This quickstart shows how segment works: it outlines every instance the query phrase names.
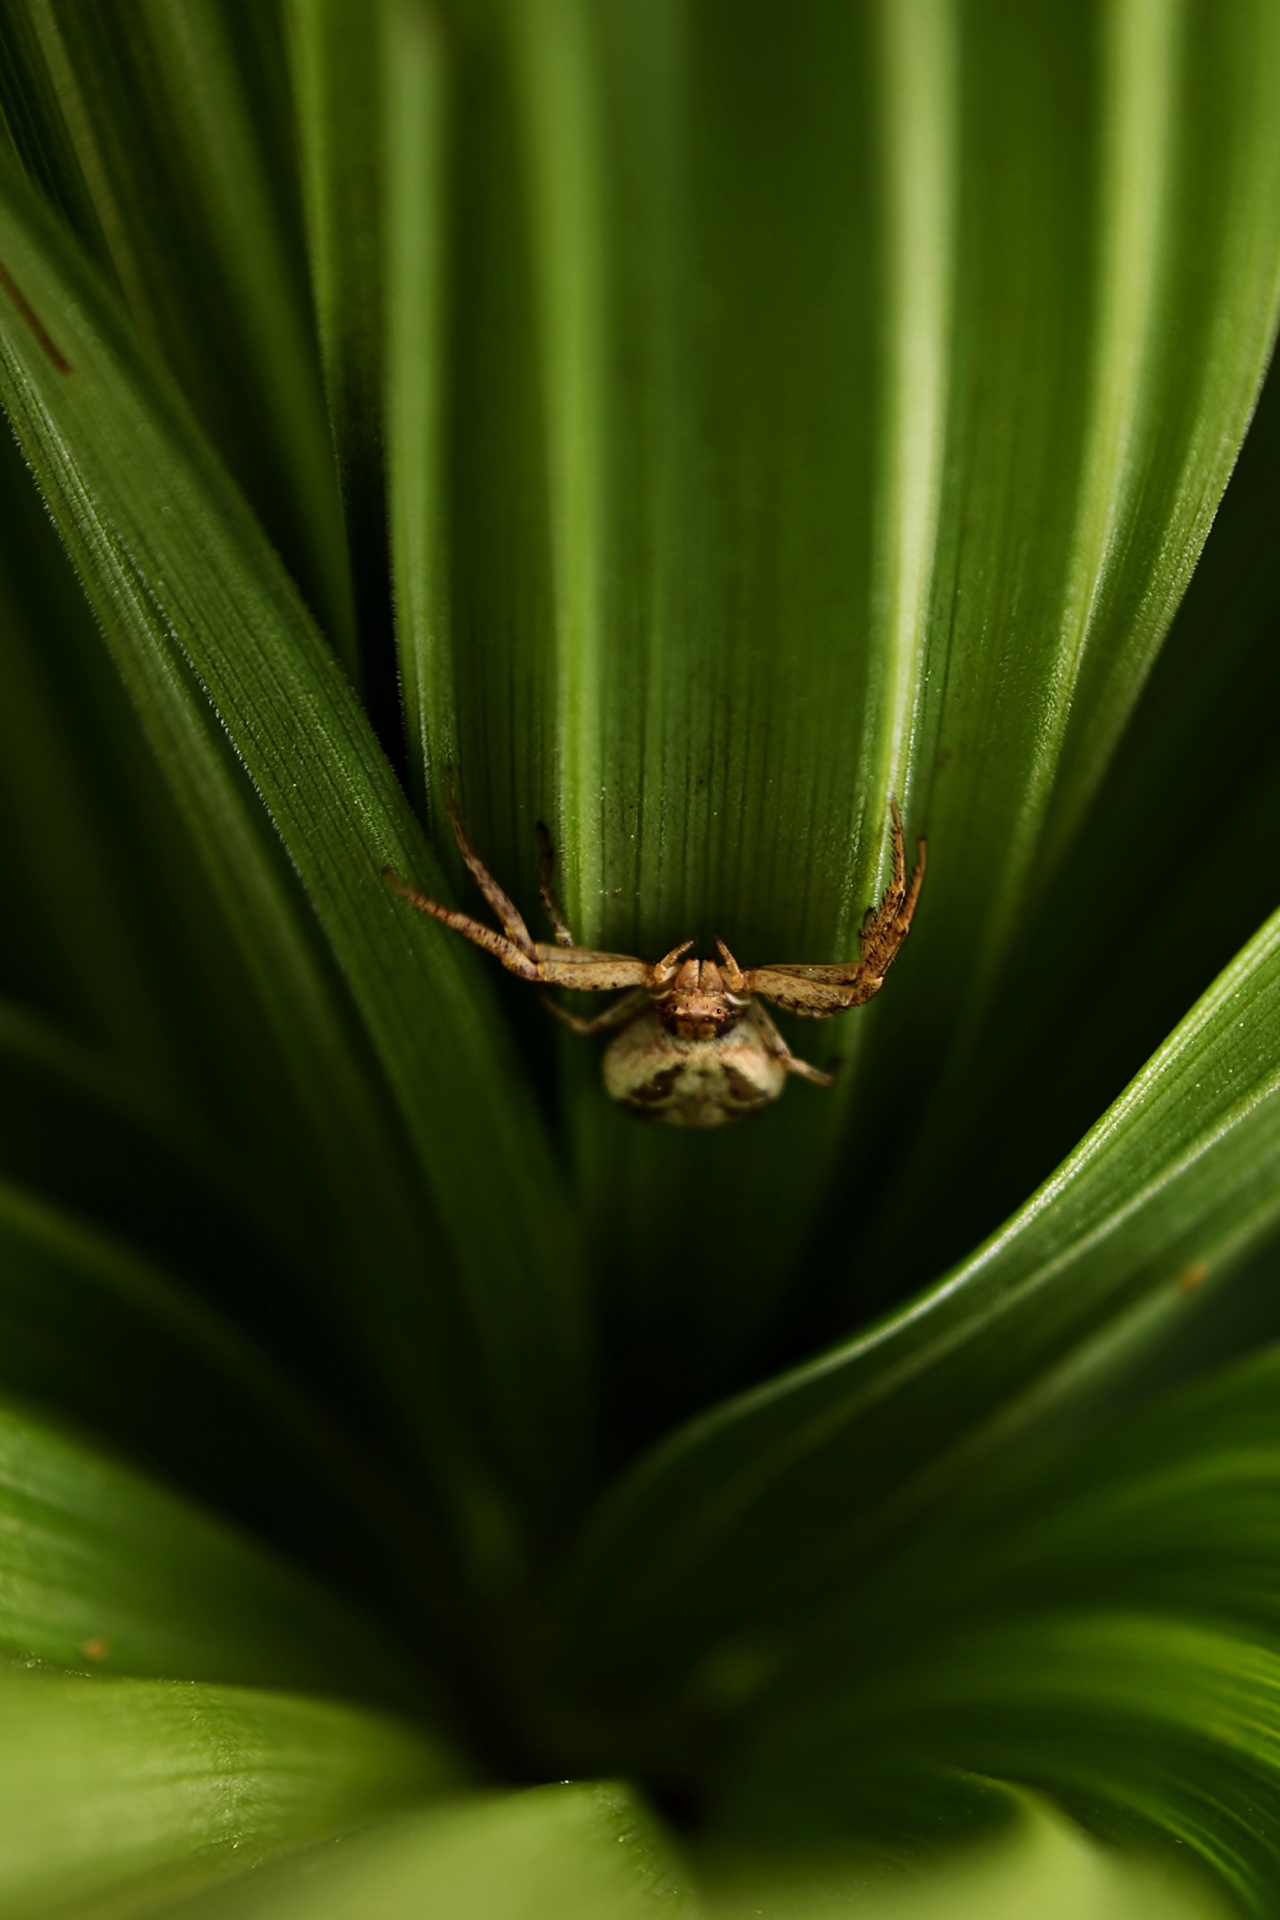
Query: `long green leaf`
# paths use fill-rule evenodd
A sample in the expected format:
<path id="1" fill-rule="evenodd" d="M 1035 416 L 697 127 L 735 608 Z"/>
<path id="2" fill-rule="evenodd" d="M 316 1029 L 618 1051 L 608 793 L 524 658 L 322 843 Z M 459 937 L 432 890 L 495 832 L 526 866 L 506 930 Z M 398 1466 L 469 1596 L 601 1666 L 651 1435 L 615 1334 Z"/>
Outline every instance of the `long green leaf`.
<path id="1" fill-rule="evenodd" d="M 531 825 L 540 812 L 561 844 L 569 919 L 581 939 L 645 954 L 722 933 L 741 958 L 843 959 L 884 875 L 888 792 L 930 838 L 933 866 L 916 931 L 875 1015 L 857 1017 L 876 1037 L 858 1082 L 868 1210 L 909 1103 L 967 1029 L 1022 913 L 1072 836 L 1185 586 L 1247 422 L 1272 340 L 1280 251 L 1280 48 L 1273 9 L 1111 0 L 1010 14 L 993 0 L 896 0 L 863 8 L 742 9 L 540 0 L 511 10 L 463 9 L 459 64 L 451 592 L 457 739 L 469 814 L 490 864 L 534 911 Z M 579 1161 L 624 1339 L 689 1396 L 705 1388 L 727 1302 L 747 1339 L 776 1297 L 838 1148 L 842 1104 L 799 1086 L 749 1134 L 692 1143 L 609 1123 L 586 1070 L 570 1094 Z M 680 1262 L 670 1259 L 671 1215 L 685 1219 Z M 837 1040 L 812 1028 L 796 1040 L 822 1052 Z"/>
<path id="2" fill-rule="evenodd" d="M 375 5 L 291 0 L 286 12 L 300 132 L 302 185 L 308 213 L 312 278 L 350 535 L 368 627 L 386 627 L 393 602 L 402 717 L 413 788 L 419 807 L 431 805 L 428 762 L 434 775 L 453 758 L 453 733 L 439 723 L 452 698 L 447 627 L 448 574 L 443 538 L 447 228 L 447 90 L 444 28 L 429 0 L 378 0 Z"/>
<path id="3" fill-rule="evenodd" d="M 108 1674 L 267 1685 L 399 1703 L 415 1684 L 378 1643 L 334 1602 L 268 1554 L 174 1495 L 0 1402 L 0 1646 L 9 1654 L 34 1655 L 67 1668 L 95 1668 Z"/>
<path id="4" fill-rule="evenodd" d="M 166 1203 L 158 1193 L 139 1235 L 167 1253 L 178 1197 L 189 1203 L 182 1251 L 212 1252 L 224 1236 L 190 1188 L 192 1170 L 265 1227 L 270 1238 L 308 1267 L 333 1234 L 328 1183 L 311 1134 L 323 1109 L 294 1085 L 253 974 L 211 890 L 193 884 L 200 853 L 177 810 L 18 449 L 7 435 L 0 449 L 0 669 L 4 684 L 0 770 L 4 895 L 10 909 L 2 965 L 6 993 L 46 1016 L 40 1023 L 6 1021 L 5 1048 L 13 1072 L 15 1046 L 29 1057 L 18 1077 L 29 1080 L 37 1052 L 76 1104 L 134 1108 L 133 1145 L 139 1111 L 150 1109 L 151 1126 L 190 1167 Z M 26 1085 L 22 1096 L 34 1098 L 29 1127 L 16 1129 L 9 1169 L 27 1175 L 34 1155 L 44 1155 L 36 1183 L 119 1217 L 138 1178 L 120 1165 L 126 1149 L 90 1148 L 75 1121 L 61 1153 L 50 1136 L 41 1143 L 36 1113 L 47 1104 Z M 232 1274 L 266 1303 L 276 1291 L 241 1249 Z M 120 1186 L 104 1195 L 109 1159 Z M 79 1041 L 84 1072 L 72 1063 Z"/>
<path id="5" fill-rule="evenodd" d="M 1280 1601 L 1275 1575 L 1274 1508 L 1280 1477 L 1279 1354 L 1276 1350 L 1054 1456 L 1043 1447 L 978 1478 L 918 1532 L 906 1550 L 837 1604 L 797 1666 L 764 1679 L 746 1752 L 728 1766 L 723 1818 L 763 1845 L 771 1828 L 790 1848 L 823 1831 L 861 1830 L 869 1807 L 930 1794 L 921 1768 L 959 1766 L 1040 1783 L 1105 1831 L 1156 1830 L 1200 1856 L 1254 1912 L 1272 1912 L 1276 1866 L 1272 1810 L 1280 1793 Z"/>
<path id="6" fill-rule="evenodd" d="M 0 1390 L 57 1412 L 207 1502 L 312 1560 L 363 1592 L 403 1605 L 406 1589 L 419 1615 L 441 1608 L 446 1574 L 417 1504 L 380 1460 L 225 1314 L 127 1247 L 76 1223 L 27 1192 L 0 1183 Z M 346 1420 L 358 1426 L 362 1404 L 349 1387 L 343 1403 Z"/>
<path id="7" fill-rule="evenodd" d="M 1059 873 L 1051 896 L 1021 933 L 986 1022 L 961 1073 L 952 1076 L 879 1204 L 851 1262 L 851 1287 L 862 1313 L 888 1276 L 901 1292 L 930 1278 L 989 1232 L 1058 1162 L 1276 904 L 1280 888 L 1264 850 L 1280 832 L 1280 774 L 1272 718 L 1279 693 L 1280 559 L 1270 533 L 1280 502 L 1280 380 L 1274 367 L 1220 512 L 1170 637 L 1076 847 Z M 946 1198 L 922 1211 L 911 1198 L 922 1191 Z M 1098 937 L 1107 939 L 1103 964 L 1089 958 Z"/>
<path id="8" fill-rule="evenodd" d="M 346 685 L 264 542 L 185 415 L 63 236 L 11 180 L 0 217 L 0 253 L 14 286 L 5 338 L 5 398 L 84 576 L 175 792 L 199 835 L 206 872 L 252 961 L 295 1073 L 324 1120 L 328 1173 L 366 1252 L 342 1284 L 359 1298 L 361 1327 L 407 1408 L 430 1435 L 440 1481 L 475 1551 L 512 1552 L 493 1471 L 546 1487 L 581 1442 L 581 1337 L 571 1237 L 555 1169 L 513 1063 L 487 1031 L 490 1004 L 472 955 L 392 897 L 380 874 L 387 863 L 431 884 L 432 867 L 416 825 Z M 378 1112 L 382 1098 L 314 948 L 314 934 L 265 837 L 278 830 L 358 1007 L 391 1089 L 427 1193 L 459 1275 L 453 1282 L 438 1251 L 430 1278 L 422 1273 L 422 1228 L 394 1127 Z M 263 811 L 216 736 L 221 723 L 267 809 Z M 505 1204 L 489 1201 L 500 1169 Z M 459 1448 L 476 1457 L 459 1471 Z"/>
<path id="9" fill-rule="evenodd" d="M 375 1913 L 387 1920 L 411 1920 L 428 1913 L 436 1920 L 627 1920 L 649 1915 L 694 1920 L 699 1910 L 680 1867 L 641 1804 L 624 1786 L 565 1784 L 445 1808 L 377 1828 L 344 1844 L 340 1854 L 310 1852 L 266 1870 L 247 1885 L 232 1885 L 179 1909 L 193 1920 L 348 1920 Z"/>
<path id="10" fill-rule="evenodd" d="M 755 1633 L 785 1649 L 903 1535 L 902 1531 L 1002 1442 L 1105 1364 L 1124 1343 L 1176 1314 L 1188 1291 L 1257 1242 L 1280 1214 L 1274 1166 L 1280 1139 L 1280 915 L 1268 923 L 1048 1183 L 985 1246 L 916 1302 L 859 1338 L 692 1423 L 656 1450 L 607 1498 L 571 1576 L 570 1633 L 578 1658 L 651 1689 L 661 1667 L 667 1682 Z"/>
<path id="11" fill-rule="evenodd" d="M 394 1812 L 453 1784 L 453 1769 L 428 1741 L 394 1722 L 299 1696 L 222 1687 L 123 1680 L 109 1681 L 17 1672 L 0 1677 L 0 1900 L 13 1920 L 57 1912 L 144 1912 L 164 1899 L 252 1867 L 282 1849 Z"/>
<path id="12" fill-rule="evenodd" d="M 1098 1842 L 1042 1796 L 972 1778 L 965 1784 L 1004 1806 L 1011 1817 L 995 1839 L 970 1835 L 968 1844 L 947 1848 L 940 1832 L 922 1857 L 898 1860 L 888 1869 L 833 1833 L 808 1862 L 797 1856 L 781 1867 L 765 1851 L 745 1855 L 733 1879 L 741 1891 L 708 1900 L 707 1911 L 714 1919 L 827 1920 L 853 1913 L 866 1920 L 1024 1920 L 1031 1914 L 1046 1920 L 1209 1920 L 1237 1912 L 1236 1905 L 1178 1862 L 1130 1847 L 1124 1851 Z M 944 1821 L 943 1770 L 895 1783 L 899 1811 L 940 1827 Z"/>
<path id="13" fill-rule="evenodd" d="M 172 369 L 206 430 L 253 503 L 353 676 L 360 676 L 347 556 L 302 264 L 299 214 L 290 169 L 288 100 L 274 9 L 246 9 L 198 0 L 176 12 L 160 0 L 122 0 L 107 11 L 75 0 L 11 0 L 6 10 L 12 47 L 8 87 L 34 121 L 21 145 L 34 173 L 109 266 L 140 330 Z"/>

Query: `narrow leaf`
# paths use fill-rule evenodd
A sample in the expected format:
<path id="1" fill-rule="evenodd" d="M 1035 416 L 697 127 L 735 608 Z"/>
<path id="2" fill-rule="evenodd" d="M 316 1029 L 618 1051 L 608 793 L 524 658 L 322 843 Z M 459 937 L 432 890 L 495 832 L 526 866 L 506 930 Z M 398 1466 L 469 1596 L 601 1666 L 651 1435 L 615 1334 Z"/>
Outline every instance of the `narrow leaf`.
<path id="1" fill-rule="evenodd" d="M 571 1243 L 558 1177 L 514 1065 L 493 1040 L 477 959 L 391 894 L 380 874 L 386 864 L 431 883 L 432 867 L 414 820 L 347 686 L 267 547 L 189 421 L 67 242 L 12 181 L 0 217 L 0 251 L 15 286 L 6 336 L 5 398 L 93 594 L 115 654 L 200 843 L 208 874 L 249 953 L 294 1068 L 327 1124 L 328 1171 L 367 1252 L 345 1285 L 360 1296 L 360 1323 L 405 1405 L 429 1431 L 441 1482 L 471 1537 L 502 1496 L 484 1488 L 486 1465 L 456 1472 L 458 1446 L 497 1456 L 503 1473 L 543 1485 L 581 1442 L 580 1344 Z M 268 818 L 280 834 L 365 1021 L 459 1275 L 452 1285 L 440 1260 L 430 1281 L 403 1278 L 420 1271 L 422 1232 L 395 1132 L 377 1112 L 383 1099 L 313 951 L 314 934 L 267 841 Z M 217 741 L 215 711 L 267 808 L 263 811 Z M 499 1168 L 506 1203 L 489 1204 Z M 385 1249 L 370 1259 L 376 1230 Z"/>
<path id="2" fill-rule="evenodd" d="M 692 1920 L 699 1911 L 681 1870 L 641 1804 L 624 1786 L 564 1784 L 445 1808 L 373 1829 L 325 1855 L 311 1851 L 183 1907 L 190 1920 L 353 1920 L 374 1912 L 388 1920 L 413 1920 L 427 1912 L 436 1920 L 616 1920 L 653 1915 Z"/>
<path id="3" fill-rule="evenodd" d="M 438 1608 L 443 1567 L 433 1560 L 425 1517 L 382 1466 L 227 1316 L 126 1247 L 83 1228 L 28 1193 L 0 1184 L 0 1390 L 56 1411 L 197 1496 L 348 1578 L 354 1556 L 362 1589 L 396 1592 L 408 1583 L 419 1610 Z"/>
<path id="4" fill-rule="evenodd" d="M 280 1850 L 398 1810 L 453 1783 L 452 1769 L 430 1742 L 391 1721 L 299 1696 L 186 1684 L 80 1679 L 16 1671 L 0 1678 L 0 1898 L 13 1920 L 105 1902 L 114 1895 L 113 1911 L 139 1911 L 257 1864 Z"/>
<path id="5" fill-rule="evenodd" d="M 9 10 L 21 55 L 9 84 L 24 101 L 44 107 L 40 149 L 75 156 L 77 230 L 104 253 L 138 328 L 168 363 L 208 434 L 245 490 L 351 673 L 359 675 L 346 548 L 301 260 L 298 213 L 289 172 L 288 102 L 273 10 L 242 10 L 199 0 L 180 11 L 153 0 L 120 0 L 107 11 L 72 0 L 35 4 L 17 0 Z"/>
<path id="6" fill-rule="evenodd" d="M 805 1834 L 864 1821 L 866 1805 L 929 1791 L 922 1768 L 952 1765 L 1034 1782 L 1061 1796 L 1095 1828 L 1118 1836 L 1161 1833 L 1214 1870 L 1249 1911 L 1270 1912 L 1276 1868 L 1271 1809 L 1280 1794 L 1280 1599 L 1275 1578 L 1274 1510 L 1280 1475 L 1279 1354 L 1276 1350 L 1056 1454 L 1043 1445 L 978 1477 L 918 1531 L 906 1549 L 839 1602 L 798 1663 L 763 1682 L 745 1752 L 729 1766 L 724 1818 L 758 1840 L 764 1823 L 803 1847 Z"/>
<path id="7" fill-rule="evenodd" d="M 747 1344 L 777 1299 L 833 1161 L 844 1170 L 840 1230 L 878 1206 L 881 1171 L 926 1084 L 967 1036 L 1015 927 L 1073 835 L 1185 587 L 1253 406 L 1273 334 L 1280 263 L 1280 24 L 1272 7 L 1115 0 L 1017 14 L 989 0 L 924 0 L 787 12 L 540 0 L 460 28 L 458 142 L 452 620 L 458 749 L 475 837 L 493 868 L 536 913 L 530 828 L 541 814 L 560 845 L 569 921 L 580 940 L 647 956 L 720 934 L 744 962 L 845 960 L 885 874 L 889 792 L 931 844 L 932 868 L 916 929 L 874 1015 L 793 1036 L 798 1049 L 859 1048 L 857 1154 L 841 1138 L 843 1102 L 799 1085 L 752 1132 L 692 1143 L 610 1124 L 586 1066 L 569 1084 L 579 1164 L 625 1347 L 680 1380 L 676 1400 L 704 1396 L 728 1300 Z M 669 1219 L 691 1220 L 678 1270 L 669 1259 Z M 733 1191 L 732 1208 L 705 1208 L 701 1195 Z"/>
<path id="8" fill-rule="evenodd" d="M 274 1558 L 185 1502 L 6 1404 L 0 1402 L 0 1649 L 108 1674 L 261 1684 L 385 1701 L 404 1700 L 417 1683 L 378 1642 L 337 1604 Z"/>
<path id="9" fill-rule="evenodd" d="M 571 1577 L 571 1636 L 605 1665 L 653 1685 L 655 1656 L 670 1675 L 757 1631 L 784 1645 L 856 1583 L 912 1522 L 982 1461 L 985 1454 L 1068 1393 L 1134 1331 L 1174 1316 L 1192 1288 L 1236 1258 L 1274 1225 L 1280 1206 L 1273 1165 L 1280 1140 L 1280 915 L 1259 933 L 1064 1165 L 999 1233 L 919 1300 L 847 1345 L 712 1412 L 669 1438 L 606 1499 Z"/>
<path id="10" fill-rule="evenodd" d="M 402 715 L 393 688 L 371 684 L 368 695 L 394 738 L 403 726 L 414 796 L 421 806 L 428 801 L 427 762 L 436 773 L 452 759 L 450 660 L 447 637 L 447 560 L 442 538 L 445 487 L 443 354 L 445 349 L 448 209 L 445 196 L 447 135 L 445 30 L 429 0 L 376 0 L 375 5 L 291 0 L 285 10 L 298 116 L 313 288 L 324 358 L 326 384 L 367 639 L 386 649 L 381 671 L 389 672 L 392 604 Z"/>

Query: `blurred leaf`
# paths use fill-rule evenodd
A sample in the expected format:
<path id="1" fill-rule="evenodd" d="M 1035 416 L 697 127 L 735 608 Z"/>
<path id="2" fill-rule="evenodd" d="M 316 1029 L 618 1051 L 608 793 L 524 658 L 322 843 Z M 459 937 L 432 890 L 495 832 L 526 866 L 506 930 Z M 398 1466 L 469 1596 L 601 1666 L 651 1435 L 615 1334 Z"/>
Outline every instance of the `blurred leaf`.
<path id="1" fill-rule="evenodd" d="M 1040 1795 L 976 1781 L 992 1799 L 1002 1798 L 1013 1818 L 998 1838 L 934 1860 L 910 1862 L 906 1871 L 878 1871 L 859 1855 L 771 1868 L 758 1858 L 741 1869 L 742 1892 L 735 1898 L 719 1897 L 707 1907 L 716 1920 L 762 1915 L 768 1920 L 830 1920 L 853 1913 L 866 1920 L 1032 1920 L 1210 1920 L 1238 1911 L 1204 1882 L 1169 1861 L 1100 1845 Z M 932 1796 L 920 1795 L 919 1810 L 937 1808 L 936 1784 Z"/>
<path id="2" fill-rule="evenodd" d="M 386 1719 L 300 1696 L 168 1682 L 110 1681 L 16 1672 L 0 1678 L 0 1901 L 13 1920 L 49 1913 L 145 1912 L 165 1898 L 250 1868 L 277 1851 L 393 1812 L 454 1783 L 453 1767 L 426 1739 Z"/>
<path id="3" fill-rule="evenodd" d="M 118 0 L 107 10 L 78 0 L 6 0 L 7 67 L 0 97 L 11 118 L 22 115 L 18 148 L 31 172 L 116 280 L 140 332 L 168 363 L 203 426 L 252 502 L 352 675 L 359 676 L 346 550 L 304 277 L 299 216 L 289 150 L 289 103 L 275 10 L 223 0 L 186 0 L 178 12 L 164 0 Z"/>
<path id="4" fill-rule="evenodd" d="M 1189 1292 L 1239 1256 L 1274 1224 L 1280 1209 L 1275 1163 L 1280 1131 L 1280 923 L 1278 914 L 1247 947 L 1054 1176 L 1000 1232 L 922 1298 L 856 1340 L 700 1418 L 667 1440 L 605 1499 L 570 1575 L 567 1639 L 584 1671 L 648 1695 L 696 1666 L 711 1692 L 740 1639 L 764 1641 L 746 1663 L 765 1672 L 888 1551 L 919 1516 L 982 1465 L 986 1454 L 1074 1392 L 1122 1346 L 1175 1315 Z"/>
<path id="5" fill-rule="evenodd" d="M 274 1558 L 195 1508 L 19 1411 L 0 1402 L 0 1646 L 8 1652 L 36 1655 L 65 1667 L 99 1667 L 105 1673 L 304 1688 L 385 1702 L 403 1699 L 416 1685 L 365 1626 Z"/>
<path id="6" fill-rule="evenodd" d="M 171 1481 L 342 1576 L 355 1591 L 384 1597 L 407 1585 L 419 1617 L 440 1611 L 448 1596 L 439 1589 L 445 1576 L 420 1509 L 358 1440 L 218 1310 L 121 1245 L 83 1229 L 29 1195 L 0 1183 L 0 1390 L 58 1412 Z M 359 1402 L 343 1407 L 348 1420 L 359 1413 Z"/>
<path id="7" fill-rule="evenodd" d="M 432 885 L 432 866 L 413 819 L 349 691 L 263 541 L 172 393 L 159 381 L 70 246 L 13 181 L 7 185 L 0 248 L 19 293 L 6 343 L 5 395 L 179 800 L 199 839 L 207 874 L 251 959 L 294 1073 L 323 1120 L 327 1175 L 362 1254 L 340 1246 L 336 1276 L 401 1404 L 426 1432 L 438 1483 L 471 1554 L 504 1572 L 519 1549 L 495 1474 L 567 1498 L 582 1444 L 582 1344 L 572 1245 L 558 1178 L 512 1063 L 492 1037 L 478 957 L 392 896 L 379 871 L 388 863 Z M 313 922 L 266 837 L 276 826 L 366 1023 L 413 1150 L 411 1167 L 381 1090 L 314 947 Z M 221 722 L 267 810 L 261 809 L 220 740 Z M 438 1243 L 433 1273 L 420 1279 L 423 1239 Z M 57 315 L 58 345 L 35 314 Z M 458 1266 L 455 1279 L 438 1253 L 441 1238 Z M 500 1177 L 505 1204 L 489 1204 Z"/>
<path id="8" fill-rule="evenodd" d="M 1132 1838 L 1135 1823 L 1197 1853 L 1254 1912 L 1271 1912 L 1277 1866 L 1275 1810 L 1280 1801 L 1280 1591 L 1276 1577 L 1274 1520 L 1280 1475 L 1280 1350 L 1264 1356 L 1053 1457 L 1041 1446 L 976 1478 L 920 1531 L 905 1551 L 844 1597 L 794 1665 L 763 1684 L 745 1754 L 728 1766 L 723 1820 L 758 1844 L 773 1829 L 791 1846 L 861 1819 L 867 1756 L 875 1755 L 873 1798 L 918 1793 L 924 1760 L 1030 1781 L 1061 1796 L 1095 1828 Z"/>
<path id="9" fill-rule="evenodd" d="M 324 1108 L 303 1099 L 246 957 L 212 890 L 197 883 L 199 845 L 179 814 L 18 449 L 6 435 L 0 445 L 0 666 L 6 695 L 0 706 L 0 841 L 6 914 L 0 960 L 6 992 L 46 1015 L 38 1022 L 12 1007 L 3 1025 L 11 1095 L 25 1109 L 6 1141 L 7 1169 L 120 1222 L 166 1253 L 180 1237 L 182 1257 L 206 1274 L 226 1233 L 209 1215 L 209 1189 L 215 1186 L 311 1278 L 308 1330 L 314 1334 L 323 1316 L 313 1276 L 335 1240 L 330 1189 L 312 1134 Z M 164 1137 L 171 1191 L 129 1217 L 130 1200 L 146 1182 L 139 1126 Z M 241 1246 L 229 1273 L 233 1284 L 265 1306 L 276 1298 L 265 1247 L 256 1260 Z M 73 1102 L 81 1109 L 60 1150 L 36 1116 Z M 105 1146 L 111 1110 L 132 1138 Z M 92 1147 L 83 1138 L 89 1104 L 102 1116 Z M 42 1074 L 59 1082 L 58 1094 L 38 1095 L 31 1081 Z M 299 1341 L 300 1301 L 294 1296 L 290 1337 Z M 205 1184 L 204 1205 L 191 1190 L 193 1173 Z M 185 1177 L 175 1177 L 173 1159 L 186 1159 Z"/>
<path id="10" fill-rule="evenodd" d="M 1014 11 L 988 0 L 805 9 L 542 0 L 513 9 L 459 10 L 451 614 L 460 760 L 474 835 L 494 870 L 532 907 L 532 821 L 542 813 L 560 844 L 569 920 L 582 940 L 646 954 L 721 932 L 745 960 L 843 958 L 883 876 L 887 793 L 895 789 L 934 858 L 917 929 L 884 1000 L 844 1044 L 875 1040 L 859 1083 L 872 1156 L 894 1151 L 918 1093 L 979 1006 L 1022 913 L 1072 836 L 1185 587 L 1253 403 L 1272 338 L 1280 248 L 1280 23 L 1271 7 L 1119 3 Z M 799 1088 L 748 1133 L 688 1143 L 605 1116 L 587 1066 L 570 1070 L 576 1149 L 623 1348 L 638 1359 L 635 1419 L 657 1423 L 745 1361 L 840 1155 L 841 1102 Z M 809 1029 L 802 1042 L 822 1056 L 837 1036 Z"/>
<path id="11" fill-rule="evenodd" d="M 700 1910 L 645 1810 L 624 1786 L 565 1784 L 459 1805 L 373 1829 L 334 1848 L 298 1855 L 241 1883 L 194 1900 L 174 1912 L 196 1920 L 352 1920 L 376 1913 L 381 1920 L 414 1920 L 427 1913 L 435 1920 L 609 1920 L 649 1914 L 691 1920 Z"/>

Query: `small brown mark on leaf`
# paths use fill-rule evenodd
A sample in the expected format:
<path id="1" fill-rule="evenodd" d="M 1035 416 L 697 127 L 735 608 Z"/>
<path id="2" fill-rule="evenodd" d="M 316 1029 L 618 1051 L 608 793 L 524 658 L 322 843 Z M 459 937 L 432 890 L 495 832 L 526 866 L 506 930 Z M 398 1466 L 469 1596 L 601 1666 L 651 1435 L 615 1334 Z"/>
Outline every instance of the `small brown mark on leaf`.
<path id="1" fill-rule="evenodd" d="M 30 329 L 40 347 L 59 373 L 66 375 L 73 371 L 71 364 L 55 343 L 41 320 L 6 267 L 0 262 L 0 285 Z"/>
<path id="2" fill-rule="evenodd" d="M 1210 1270 L 1207 1262 L 1201 1260 L 1189 1264 L 1179 1275 L 1175 1283 L 1177 1291 L 1184 1294 L 1194 1292 L 1207 1277 Z"/>
<path id="3" fill-rule="evenodd" d="M 109 1642 L 101 1636 L 91 1636 L 80 1643 L 80 1653 L 85 1659 L 96 1662 L 104 1660 L 109 1657 L 111 1650 Z"/>

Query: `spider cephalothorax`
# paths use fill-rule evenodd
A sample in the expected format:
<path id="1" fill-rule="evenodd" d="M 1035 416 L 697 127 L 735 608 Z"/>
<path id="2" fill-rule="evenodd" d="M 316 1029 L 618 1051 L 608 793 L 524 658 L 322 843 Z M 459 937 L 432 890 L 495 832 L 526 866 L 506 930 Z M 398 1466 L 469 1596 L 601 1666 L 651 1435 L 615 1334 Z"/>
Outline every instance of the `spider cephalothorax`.
<path id="1" fill-rule="evenodd" d="M 551 847 L 541 824 L 540 896 L 555 933 L 556 945 L 533 941 L 523 918 L 470 847 L 454 805 L 449 810 L 459 850 L 482 893 L 501 924 L 502 933 L 424 896 L 387 868 L 384 877 L 405 899 L 498 957 L 509 971 L 541 986 L 549 1009 L 580 1034 L 617 1030 L 602 1062 L 605 1084 L 610 1096 L 638 1116 L 682 1127 L 712 1127 L 758 1111 L 780 1095 L 789 1073 L 827 1087 L 833 1076 L 793 1056 L 760 999 L 806 1017 L 824 1019 L 865 1002 L 876 993 L 910 926 L 925 872 L 925 841 L 918 840 L 918 862 L 908 886 L 903 831 L 896 800 L 890 799 L 894 874 L 880 908 L 868 913 L 860 937 L 860 959 L 843 965 L 772 965 L 743 971 L 722 940 L 716 940 L 721 962 L 688 958 L 689 940 L 654 962 L 577 947 L 550 887 Z M 583 1019 L 551 999 L 550 987 L 622 992 L 622 997 L 593 1020 Z"/>

